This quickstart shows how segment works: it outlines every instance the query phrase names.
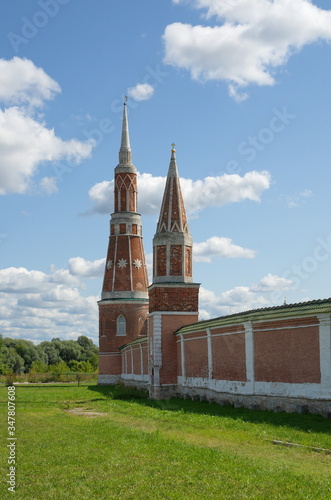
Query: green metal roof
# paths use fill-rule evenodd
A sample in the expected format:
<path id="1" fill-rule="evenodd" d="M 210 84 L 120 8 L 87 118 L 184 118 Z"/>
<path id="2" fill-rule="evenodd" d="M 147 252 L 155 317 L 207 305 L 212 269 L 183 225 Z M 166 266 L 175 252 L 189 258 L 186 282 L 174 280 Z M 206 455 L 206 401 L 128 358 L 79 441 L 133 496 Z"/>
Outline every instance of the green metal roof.
<path id="1" fill-rule="evenodd" d="M 199 331 L 203 329 L 235 324 L 251 321 L 252 322 L 275 319 L 280 319 L 290 317 L 313 316 L 321 314 L 331 314 L 331 298 L 324 299 L 272 307 L 251 310 L 225 316 L 221 316 L 210 320 L 201 321 L 182 327 L 175 332 L 175 335 L 188 332 Z"/>
<path id="2" fill-rule="evenodd" d="M 130 345 L 131 345 L 139 344 L 147 342 L 148 338 L 147 335 L 145 336 L 139 337 L 133 341 L 128 343 L 129 344 L 125 344 L 118 349 L 121 350 Z"/>

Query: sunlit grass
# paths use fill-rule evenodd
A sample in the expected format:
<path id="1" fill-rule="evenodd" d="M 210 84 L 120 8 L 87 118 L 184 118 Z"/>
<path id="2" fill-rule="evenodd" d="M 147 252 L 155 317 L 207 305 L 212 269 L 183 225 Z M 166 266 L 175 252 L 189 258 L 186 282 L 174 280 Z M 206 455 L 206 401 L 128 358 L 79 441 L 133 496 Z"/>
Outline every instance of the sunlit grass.
<path id="1" fill-rule="evenodd" d="M 271 444 L 273 439 L 295 442 L 303 445 L 330 448 L 331 422 L 321 417 L 310 415 L 278 414 L 245 410 L 186 400 L 153 401 L 143 398 L 130 400 L 113 398 L 115 391 L 109 387 L 65 385 L 16 386 L 17 450 L 17 499 L 145 499 L 284 499 L 331 499 L 331 454 L 313 452 L 308 448 L 287 448 Z M 0 492 L 0 498 L 13 498 L 6 491 L 7 464 L 5 450 L 7 434 L 6 421 L 7 388 L 0 386 L 1 422 L 1 480 L 4 493 Z M 69 411 L 78 408 L 102 413 L 94 418 Z"/>

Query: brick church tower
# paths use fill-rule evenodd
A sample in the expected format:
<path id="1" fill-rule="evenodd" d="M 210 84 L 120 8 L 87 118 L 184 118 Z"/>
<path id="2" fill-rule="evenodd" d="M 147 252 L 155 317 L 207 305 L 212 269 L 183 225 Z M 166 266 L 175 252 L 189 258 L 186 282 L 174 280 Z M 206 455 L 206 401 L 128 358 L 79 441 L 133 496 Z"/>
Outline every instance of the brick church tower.
<path id="1" fill-rule="evenodd" d="M 146 320 L 148 313 L 148 280 L 142 236 L 142 229 L 141 216 L 137 212 L 137 172 L 132 162 L 132 154 L 130 145 L 126 104 L 124 104 L 121 145 L 119 153 L 119 163 L 115 169 L 114 188 L 114 212 L 111 216 L 110 225 L 110 234 L 108 250 L 104 274 L 103 288 L 99 304 L 99 384 L 110 384 L 115 383 L 119 380 L 122 369 L 119 347 L 130 342 L 139 336 L 146 334 Z"/>
<path id="2" fill-rule="evenodd" d="M 177 347 L 174 332 L 182 326 L 198 321 L 198 304 L 199 284 L 193 283 L 192 272 L 192 238 L 190 234 L 181 191 L 174 147 L 173 143 L 172 147 L 170 164 L 156 233 L 153 240 L 153 282 L 149 289 L 149 342 L 150 346 L 149 371 L 151 386 L 151 397 L 157 398 L 168 397 L 176 392 L 177 376 Z"/>

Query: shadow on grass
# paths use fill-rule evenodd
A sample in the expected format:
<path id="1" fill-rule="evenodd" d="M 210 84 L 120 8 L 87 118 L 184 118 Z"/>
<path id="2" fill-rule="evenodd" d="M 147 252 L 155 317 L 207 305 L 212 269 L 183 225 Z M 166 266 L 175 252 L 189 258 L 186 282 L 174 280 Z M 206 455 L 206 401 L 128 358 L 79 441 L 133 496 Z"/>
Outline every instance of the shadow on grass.
<path id="1" fill-rule="evenodd" d="M 166 411 L 190 413 L 212 416 L 224 417 L 251 423 L 260 423 L 286 427 L 307 432 L 314 432 L 331 433 L 331 420 L 318 415 L 307 413 L 303 414 L 254 410 L 243 408 L 235 408 L 230 405 L 222 406 L 216 403 L 210 403 L 206 401 L 194 401 L 187 399 L 174 398 L 167 400 L 153 400 L 148 398 L 145 391 L 137 391 L 132 388 L 113 386 L 102 386 L 95 385 L 88 386 L 88 390 L 101 394 L 112 399 L 123 400 L 162 411 Z"/>

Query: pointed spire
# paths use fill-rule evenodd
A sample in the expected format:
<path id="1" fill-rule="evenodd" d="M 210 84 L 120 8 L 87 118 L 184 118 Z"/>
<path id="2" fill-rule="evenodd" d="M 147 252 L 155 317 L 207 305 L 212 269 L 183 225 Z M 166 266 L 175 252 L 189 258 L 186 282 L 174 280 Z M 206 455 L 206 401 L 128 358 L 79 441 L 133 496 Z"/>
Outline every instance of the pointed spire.
<path id="1" fill-rule="evenodd" d="M 158 224 L 157 228 L 157 232 L 182 232 L 189 233 L 188 226 L 179 179 L 175 153 L 176 153 L 175 144 L 172 144 L 170 163 L 168 173 L 164 195 Z"/>
<path id="2" fill-rule="evenodd" d="M 178 170 L 176 160 L 176 156 L 175 154 L 176 152 L 174 143 L 172 143 L 171 156 L 169 168 L 168 173 L 168 178 L 171 177 L 178 177 Z"/>
<path id="3" fill-rule="evenodd" d="M 127 96 L 125 98 L 123 113 L 122 130 L 121 145 L 119 153 L 119 164 L 123 166 L 132 166 L 132 154 L 130 144 L 128 124 L 126 104 Z"/>

